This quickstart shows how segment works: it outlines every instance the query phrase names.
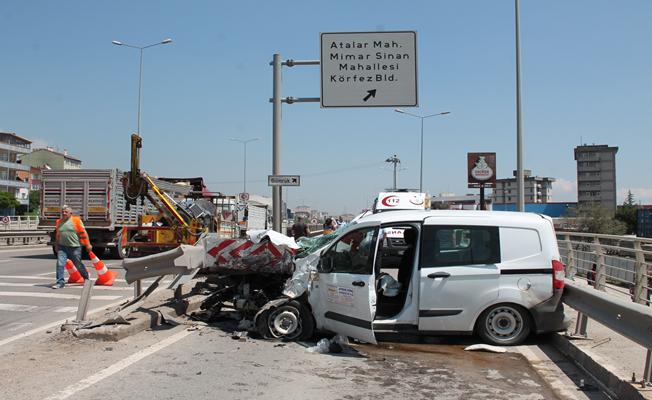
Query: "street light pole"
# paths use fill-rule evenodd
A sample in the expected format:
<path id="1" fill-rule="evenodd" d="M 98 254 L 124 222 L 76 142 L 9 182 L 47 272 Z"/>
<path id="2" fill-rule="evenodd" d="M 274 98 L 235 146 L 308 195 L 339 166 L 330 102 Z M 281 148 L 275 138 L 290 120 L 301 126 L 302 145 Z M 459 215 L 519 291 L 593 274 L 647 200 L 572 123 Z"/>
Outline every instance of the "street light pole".
<path id="1" fill-rule="evenodd" d="M 424 116 L 413 114 L 405 111 L 401 109 L 396 109 L 393 111 L 407 115 L 421 119 L 421 127 L 420 150 L 420 171 L 419 188 L 419 192 L 423 192 L 423 153 L 424 131 L 424 119 L 432 117 L 450 114 L 448 111 Z"/>
<path id="2" fill-rule="evenodd" d="M 392 163 L 393 165 L 393 190 L 397 190 L 397 164 L 400 164 L 400 159 L 395 155 L 393 155 L 393 156 L 386 159 L 385 162 Z"/>
<path id="3" fill-rule="evenodd" d="M 259 140 L 259 139 L 260 138 L 256 137 L 254 138 L 246 139 L 230 138 L 229 140 L 238 142 L 243 144 L 244 150 L 244 158 L 243 179 L 243 193 L 247 193 L 246 188 L 246 174 L 247 152 L 247 143 Z"/>
<path id="4" fill-rule="evenodd" d="M 143 53 L 144 49 L 155 46 L 164 44 L 168 44 L 172 42 L 172 39 L 168 38 L 163 41 L 145 46 L 137 46 L 128 44 L 115 40 L 112 41 L 113 45 L 122 46 L 138 49 L 140 52 L 139 82 L 138 98 L 137 119 L 137 133 L 140 137 L 141 114 L 142 92 L 143 61 Z"/>

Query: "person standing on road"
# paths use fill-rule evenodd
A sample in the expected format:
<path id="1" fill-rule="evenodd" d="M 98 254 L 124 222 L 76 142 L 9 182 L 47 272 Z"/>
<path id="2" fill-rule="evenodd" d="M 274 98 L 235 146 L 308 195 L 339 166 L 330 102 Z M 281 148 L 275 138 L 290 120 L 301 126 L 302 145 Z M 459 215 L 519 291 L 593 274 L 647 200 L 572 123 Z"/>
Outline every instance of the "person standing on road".
<path id="1" fill-rule="evenodd" d="M 309 236 L 309 232 L 307 227 L 305 223 L 303 221 L 303 217 L 298 217 L 296 223 L 292 225 L 291 232 L 295 240 L 297 240 L 302 237 L 307 236 Z"/>
<path id="2" fill-rule="evenodd" d="M 84 279 L 90 279 L 86 268 L 81 261 L 82 255 L 82 244 L 90 254 L 92 248 L 87 233 L 80 217 L 73 215 L 72 209 L 65 204 L 62 208 L 62 218 L 56 221 L 55 240 L 55 249 L 57 257 L 56 270 L 56 282 L 51 288 L 58 289 L 65 287 L 64 268 L 68 258 L 71 260 Z"/>

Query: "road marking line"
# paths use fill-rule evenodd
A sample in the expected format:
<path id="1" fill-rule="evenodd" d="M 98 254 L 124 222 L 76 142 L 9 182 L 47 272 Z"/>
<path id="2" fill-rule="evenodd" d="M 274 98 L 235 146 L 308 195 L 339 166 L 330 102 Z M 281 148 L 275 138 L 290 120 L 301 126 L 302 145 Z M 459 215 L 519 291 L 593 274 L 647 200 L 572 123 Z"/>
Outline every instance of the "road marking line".
<path id="1" fill-rule="evenodd" d="M 11 332 L 20 330 L 28 326 L 33 325 L 33 323 L 12 323 L 8 325 L 9 329 L 8 327 L 7 331 Z"/>
<path id="2" fill-rule="evenodd" d="M 4 304 L 0 303 L 0 311 L 11 311 L 28 312 L 38 308 L 39 306 L 24 305 L 16 304 Z"/>
<path id="3" fill-rule="evenodd" d="M 76 312 L 78 309 L 78 307 L 60 307 L 53 309 L 52 312 L 67 312 L 65 313 Z"/>
<path id="4" fill-rule="evenodd" d="M 68 319 L 76 317 L 72 315 L 67 318 L 42 326 L 33 329 L 16 335 L 5 339 L 0 340 L 0 347 L 12 342 L 32 335 L 40 332 L 45 331 L 53 327 L 63 325 Z M 118 301 L 92 310 L 87 314 L 91 315 L 100 311 L 117 306 L 125 302 L 128 299 L 122 299 Z"/>
<path id="5" fill-rule="evenodd" d="M 40 276 L 53 275 L 57 273 L 54 270 L 53 272 L 49 272 L 38 274 Z"/>
<path id="6" fill-rule="evenodd" d="M 81 296 L 77 295 L 56 293 L 29 292 L 8 292 L 0 291 L 0 296 L 17 297 L 37 297 L 57 299 L 72 299 L 79 300 Z M 123 297 L 121 296 L 102 295 L 98 296 L 91 296 L 91 300 L 113 300 Z"/>
<path id="7" fill-rule="evenodd" d="M 41 288 L 45 287 L 50 288 L 50 285 L 37 284 L 33 283 L 20 283 L 4 282 L 0 282 L 0 287 L 41 287 Z M 130 291 L 134 289 L 132 287 L 116 286 L 115 287 L 111 286 L 105 286 L 99 285 L 101 286 L 94 286 L 93 290 L 123 291 Z M 83 288 L 83 284 L 67 284 L 65 288 Z"/>
<path id="8" fill-rule="evenodd" d="M 0 263 L 9 262 L 14 260 L 8 259 L 2 259 L 1 261 L 0 259 Z"/>
<path id="9" fill-rule="evenodd" d="M 193 332 L 185 329 L 184 330 L 136 353 L 108 367 L 101 371 L 67 387 L 58 393 L 43 400 L 64 400 L 81 391 L 117 373 L 135 363 L 171 345 Z"/>
<path id="10" fill-rule="evenodd" d="M 52 278 L 36 276 L 11 275 L 0 275 L 0 279 L 25 279 L 48 280 L 52 281 Z M 156 280 L 142 280 L 142 284 L 145 285 L 153 283 Z M 171 280 L 169 279 L 165 279 L 159 284 L 165 284 L 171 282 Z M 126 279 L 115 279 L 115 282 L 125 282 L 126 284 Z"/>

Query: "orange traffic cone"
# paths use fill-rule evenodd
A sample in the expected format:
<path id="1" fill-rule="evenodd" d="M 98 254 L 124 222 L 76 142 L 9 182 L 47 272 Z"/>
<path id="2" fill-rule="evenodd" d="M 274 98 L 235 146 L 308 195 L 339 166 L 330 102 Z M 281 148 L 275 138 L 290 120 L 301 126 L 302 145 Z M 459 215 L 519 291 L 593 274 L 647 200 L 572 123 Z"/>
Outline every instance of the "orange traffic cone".
<path id="1" fill-rule="evenodd" d="M 69 259 L 68 258 L 65 265 L 65 269 L 68 271 L 69 275 L 68 283 L 83 283 L 84 279 L 74 265 L 74 263 Z"/>
<path id="2" fill-rule="evenodd" d="M 118 274 L 117 272 L 108 270 L 108 269 L 101 260 L 100 260 L 92 251 L 88 253 L 92 263 L 98 274 L 98 277 L 95 283 L 97 285 L 112 286 Z"/>

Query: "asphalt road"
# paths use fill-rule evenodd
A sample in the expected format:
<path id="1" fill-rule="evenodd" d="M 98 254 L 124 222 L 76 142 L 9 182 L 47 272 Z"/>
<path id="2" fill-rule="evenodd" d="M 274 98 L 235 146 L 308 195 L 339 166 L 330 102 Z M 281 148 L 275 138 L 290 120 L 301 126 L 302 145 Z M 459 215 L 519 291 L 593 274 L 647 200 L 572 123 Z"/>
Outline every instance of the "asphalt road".
<path id="1" fill-rule="evenodd" d="M 232 333 L 237 321 L 225 322 L 204 327 L 170 326 L 144 332 L 117 342 L 104 342 L 78 339 L 58 329 L 59 321 L 74 318 L 82 286 L 71 286 L 57 291 L 48 287 L 54 282 L 54 259 L 48 247 L 0 251 L 0 360 L 0 400 L 126 399 L 251 399 L 393 399 L 401 398 L 422 399 L 604 399 L 600 392 L 581 393 L 576 386 L 582 376 L 572 371 L 565 374 L 554 368 L 572 368 L 566 360 L 547 360 L 545 347 L 535 342 L 500 354 L 463 351 L 474 339 L 454 339 L 436 340 L 428 344 L 385 344 L 377 346 L 357 344 L 342 354 L 315 354 L 305 350 L 314 343 L 286 343 L 254 339 L 234 340 Z M 122 279 L 124 271 L 117 269 L 121 276 L 112 288 L 96 288 L 89 309 L 102 308 L 130 297 L 134 292 Z M 118 261 L 107 261 L 116 268 Z M 560 387 L 566 394 L 558 395 Z M 72 296 L 63 298 L 56 294 Z"/>
<path id="2" fill-rule="evenodd" d="M 285 399 L 394 399 L 559 399 L 520 353 L 510 352 L 501 354 L 464 352 L 462 343 L 409 345 L 385 344 L 381 346 L 357 345 L 341 354 L 314 354 L 305 349 L 315 343 L 287 343 L 253 339 L 234 340 L 228 328 L 213 326 L 199 328 L 182 326 L 166 329 L 144 332 L 116 343 L 74 339 L 62 333 L 32 337 L 29 343 L 14 343 L 1 348 L 0 381 L 12 383 L 0 386 L 0 397 L 4 400 L 63 400 L 67 399 L 84 400 L 96 399 L 113 400 L 132 398 L 146 399 Z"/>
<path id="3" fill-rule="evenodd" d="M 74 319 L 78 307 L 82 284 L 67 285 L 64 289 L 54 290 L 49 287 L 55 282 L 55 261 L 51 248 L 41 246 L 0 250 L 0 343 L 13 338 L 66 319 Z M 132 296 L 134 290 L 123 281 L 124 272 L 119 266 L 119 260 L 106 260 L 105 265 L 121 274 L 112 287 L 94 286 L 88 309 L 91 310 L 118 303 Z M 83 260 L 93 279 L 97 276 L 89 260 Z"/>

